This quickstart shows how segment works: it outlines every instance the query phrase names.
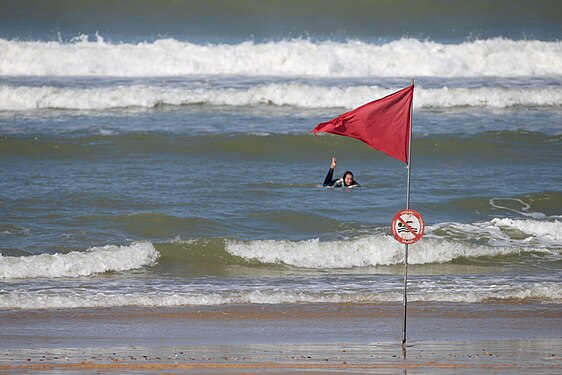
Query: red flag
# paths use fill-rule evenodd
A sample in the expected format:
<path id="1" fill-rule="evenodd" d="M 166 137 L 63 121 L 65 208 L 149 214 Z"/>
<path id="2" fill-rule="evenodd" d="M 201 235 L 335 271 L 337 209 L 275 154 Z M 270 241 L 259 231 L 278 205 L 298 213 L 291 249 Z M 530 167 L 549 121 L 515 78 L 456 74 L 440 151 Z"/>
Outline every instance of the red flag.
<path id="1" fill-rule="evenodd" d="M 408 164 L 408 150 L 410 127 L 411 105 L 413 98 L 414 84 L 385 97 L 368 103 L 353 110 L 340 115 L 330 121 L 318 124 L 313 130 L 314 135 L 318 132 L 325 132 L 354 138 L 363 142 L 371 147 L 405 163 Z"/>

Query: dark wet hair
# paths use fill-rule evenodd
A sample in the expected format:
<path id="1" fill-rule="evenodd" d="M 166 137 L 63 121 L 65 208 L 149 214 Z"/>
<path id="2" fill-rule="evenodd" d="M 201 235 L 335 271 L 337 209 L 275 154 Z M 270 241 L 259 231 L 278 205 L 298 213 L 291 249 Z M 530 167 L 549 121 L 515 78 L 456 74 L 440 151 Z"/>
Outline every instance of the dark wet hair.
<path id="1" fill-rule="evenodd" d="M 344 186 L 351 186 L 357 184 L 354 179 L 353 177 L 353 173 L 352 172 L 348 170 L 349 171 L 345 171 L 343 175 L 343 180 Z M 349 185 L 345 185 L 345 179 L 348 174 L 351 175 L 352 181 L 353 182 Z"/>

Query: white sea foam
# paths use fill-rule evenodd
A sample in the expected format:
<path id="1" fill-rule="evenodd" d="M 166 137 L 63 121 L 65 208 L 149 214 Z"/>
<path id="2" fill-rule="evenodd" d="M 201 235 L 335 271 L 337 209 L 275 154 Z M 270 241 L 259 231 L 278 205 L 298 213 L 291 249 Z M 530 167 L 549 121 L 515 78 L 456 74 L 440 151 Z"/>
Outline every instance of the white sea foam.
<path id="1" fill-rule="evenodd" d="M 148 242 L 137 242 L 127 246 L 118 246 L 110 245 L 102 247 L 95 247 L 83 252 L 72 252 L 65 254 L 45 254 L 32 256 L 12 257 L 0 256 L 0 279 L 46 277 L 50 278 L 87 276 L 110 271 L 123 271 L 137 269 L 155 262 L 159 254 L 152 244 Z"/>
<path id="2" fill-rule="evenodd" d="M 491 198 L 489 201 L 490 206 L 496 209 L 503 210 L 511 211 L 516 213 L 530 218 L 541 219 L 547 218 L 545 214 L 541 212 L 534 212 L 530 211 L 531 204 L 523 201 L 523 200 L 516 198 Z M 511 203 L 515 202 L 516 204 L 520 205 L 519 209 L 516 209 L 499 204 L 497 201 L 502 202 L 507 201 Z"/>
<path id="3" fill-rule="evenodd" d="M 59 291 L 55 293 L 47 291 L 18 291 L 0 294 L 0 309 L 46 309 L 69 308 L 88 308 L 130 306 L 170 307 L 175 306 L 206 306 L 232 304 L 283 304 L 306 303 L 374 303 L 401 302 L 403 297 L 399 282 L 392 290 L 377 288 L 376 292 L 366 290 L 319 292 L 311 290 L 280 290 L 268 288 L 230 292 L 208 290 L 210 291 L 203 293 L 159 292 L 155 293 L 136 291 L 128 293 L 75 291 Z M 456 282 L 454 287 L 423 283 L 423 287 L 419 288 L 411 282 L 409 299 L 411 301 L 474 303 L 490 300 L 525 300 L 530 299 L 548 302 L 562 302 L 562 288 L 558 283 L 550 282 L 532 284 L 502 285 L 460 285 Z"/>
<path id="4" fill-rule="evenodd" d="M 427 236 L 433 238 L 455 238 L 461 241 L 471 240 L 474 241 L 486 241 L 490 246 L 529 249 L 556 249 L 560 250 L 562 247 L 562 222 L 557 220 L 553 221 L 525 219 L 521 220 L 506 218 L 495 218 L 489 222 L 467 223 L 440 223 L 426 227 L 428 234 Z"/>
<path id="5" fill-rule="evenodd" d="M 517 220 L 502 218 L 488 222 L 464 224 L 460 223 L 441 223 L 426 227 L 426 235 L 422 240 L 410 246 L 409 264 L 420 264 L 445 263 L 461 258 L 471 258 L 515 254 L 523 252 L 546 252 L 550 254 L 559 254 L 562 247 L 562 222 L 552 222 L 533 220 Z M 276 263 L 305 268 L 324 269 L 382 266 L 400 264 L 404 261 L 404 248 L 389 235 L 373 235 L 353 239 L 321 242 L 317 239 L 300 241 L 259 240 L 253 241 L 227 241 L 225 250 L 236 256 L 265 263 Z"/>
<path id="6" fill-rule="evenodd" d="M 142 85 L 105 87 L 99 88 L 64 88 L 49 86 L 34 87 L 20 86 L 0 86 L 0 110 L 9 111 L 25 111 L 39 109 L 98 110 L 129 107 L 150 108 L 160 105 L 186 105 L 197 104 L 237 106 L 271 105 L 280 106 L 293 106 L 305 108 L 323 108 L 337 107 L 352 108 L 385 96 L 401 87 L 391 89 L 372 86 L 330 87 L 297 83 L 272 83 L 243 88 L 166 88 Z M 427 89 L 417 85 L 414 96 L 414 107 L 421 108 L 482 107 L 499 108 L 518 106 L 562 106 L 562 87 L 526 88 L 447 88 Z"/>
<path id="7" fill-rule="evenodd" d="M 245 42 L 233 45 L 223 44 L 208 44 L 202 45 L 168 39 L 136 43 L 108 43 L 98 36 L 95 41 L 89 41 L 86 35 L 70 43 L 8 40 L 0 38 L 0 76 L 128 76 L 239 75 L 347 77 L 417 77 L 422 76 L 455 77 L 499 76 L 504 77 L 562 75 L 562 42 L 548 42 L 533 40 L 516 41 L 500 38 L 467 42 L 459 44 L 445 44 L 406 38 L 384 44 L 374 44 L 357 41 L 341 42 L 326 41 L 320 42 L 299 39 L 265 43 Z"/>
<path id="8" fill-rule="evenodd" d="M 392 265 L 404 263 L 404 248 L 392 236 L 367 236 L 356 239 L 322 242 L 318 240 L 296 241 L 284 241 L 264 240 L 243 242 L 237 241 L 227 241 L 226 250 L 232 254 L 250 260 L 256 260 L 263 263 L 280 263 L 302 268 L 323 269 L 345 268 Z M 462 257 L 473 257 L 506 254 L 519 252 L 519 249 L 498 247 L 480 246 L 462 242 L 448 241 L 428 238 L 410 246 L 409 264 L 420 264 L 443 263 Z"/>
<path id="9" fill-rule="evenodd" d="M 494 218 L 491 223 L 495 226 L 502 228 L 514 228 L 540 241 L 545 245 L 550 245 L 562 247 L 562 222 L 557 220 L 552 222 L 547 221 L 527 220 L 517 220 L 506 218 Z"/>

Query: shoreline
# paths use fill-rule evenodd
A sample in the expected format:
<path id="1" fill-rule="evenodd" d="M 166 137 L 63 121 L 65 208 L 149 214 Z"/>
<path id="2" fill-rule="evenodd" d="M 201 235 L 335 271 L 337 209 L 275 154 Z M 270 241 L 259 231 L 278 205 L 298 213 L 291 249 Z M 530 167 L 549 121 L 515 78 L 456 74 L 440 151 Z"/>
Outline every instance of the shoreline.
<path id="1" fill-rule="evenodd" d="M 550 373 L 562 370 L 562 340 L 506 340 L 465 342 L 461 341 L 412 343 L 407 350 L 407 357 L 403 356 L 399 343 L 347 344 L 343 343 L 325 344 L 293 344 L 275 345 L 168 347 L 145 348 L 141 347 L 40 350 L 40 349 L 0 351 L 0 373 L 15 371 L 39 372 L 52 371 L 56 372 L 75 371 L 81 374 L 94 370 L 103 372 L 138 371 L 149 374 L 164 371 L 186 370 L 207 373 L 251 373 L 265 371 L 269 373 L 304 373 L 328 371 L 374 373 L 385 369 L 389 374 L 420 373 L 481 373 L 488 370 L 497 373 L 510 373 L 514 371 L 524 373 Z"/>
<path id="2" fill-rule="evenodd" d="M 32 310 L 0 310 L 0 328 L 3 338 L 0 342 L 0 349 L 116 347 L 141 346 L 148 347 L 265 344 L 309 344 L 343 342 L 366 344 L 373 342 L 402 342 L 403 305 L 398 303 L 376 304 L 320 304 L 186 306 L 178 307 L 127 307 Z M 407 342 L 433 341 L 532 340 L 562 339 L 562 304 L 549 303 L 504 301 L 484 303 L 411 303 L 408 308 Z"/>
<path id="3" fill-rule="evenodd" d="M 404 359 L 401 344 L 402 305 L 396 303 L 379 305 L 337 304 L 250 305 L 160 308 L 136 307 L 97 309 L 38 310 L 0 311 L 0 328 L 3 338 L 0 343 L 0 373 L 27 372 L 63 372 L 88 373 L 92 371 L 157 373 L 183 370 L 198 373 L 297 373 L 348 372 L 363 373 L 384 371 L 391 374 L 418 373 L 481 373 L 486 370 L 501 373 L 522 372 L 550 373 L 562 371 L 562 304 L 495 302 L 482 304 L 416 303 L 409 306 L 407 355 Z"/>

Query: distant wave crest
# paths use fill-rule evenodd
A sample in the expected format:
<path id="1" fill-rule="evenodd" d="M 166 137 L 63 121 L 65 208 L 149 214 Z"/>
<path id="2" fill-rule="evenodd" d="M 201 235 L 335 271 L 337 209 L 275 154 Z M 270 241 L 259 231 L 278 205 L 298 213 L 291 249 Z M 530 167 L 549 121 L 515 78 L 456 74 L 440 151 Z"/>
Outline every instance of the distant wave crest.
<path id="1" fill-rule="evenodd" d="M 257 43 L 249 41 L 237 44 L 197 44 L 170 39 L 161 39 L 153 42 L 127 43 L 108 43 L 98 36 L 94 42 L 84 35 L 70 43 L 33 41 L 23 41 L 0 39 L 0 76 L 119 76 L 124 77 L 217 75 L 347 77 L 415 77 L 426 76 L 449 77 L 479 77 L 484 76 L 507 77 L 534 76 L 562 76 L 562 42 L 550 42 L 534 40 L 517 41 L 501 38 L 471 41 L 458 44 L 448 44 L 405 38 L 383 44 L 375 44 L 358 41 L 338 42 L 331 41 L 317 42 L 301 39 L 262 43 Z"/>
<path id="2" fill-rule="evenodd" d="M 41 109 L 86 110 L 102 110 L 124 108 L 152 108 L 162 105 L 176 106 L 202 104 L 214 106 L 233 106 L 238 107 L 262 105 L 287 106 L 306 108 L 353 108 L 389 94 L 400 87 L 389 89 L 376 86 L 365 86 L 331 87 L 298 83 L 272 83 L 243 88 L 185 88 L 169 87 L 165 88 L 146 85 L 120 86 L 93 88 L 64 88 L 49 86 L 34 87 L 24 86 L 0 86 L 0 111 L 27 111 Z M 414 106 L 420 108 L 486 107 L 491 108 L 562 106 L 562 89 L 558 87 L 516 88 L 489 87 L 473 88 L 425 88 L 418 86 L 415 91 Z"/>

